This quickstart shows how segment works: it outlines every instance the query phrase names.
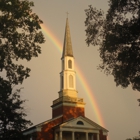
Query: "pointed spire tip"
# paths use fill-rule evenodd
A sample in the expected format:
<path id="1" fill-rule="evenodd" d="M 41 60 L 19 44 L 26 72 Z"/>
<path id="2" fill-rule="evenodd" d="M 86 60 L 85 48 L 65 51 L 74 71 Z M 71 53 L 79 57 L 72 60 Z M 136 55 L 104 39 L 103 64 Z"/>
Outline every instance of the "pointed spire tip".
<path id="1" fill-rule="evenodd" d="M 70 31 L 69 26 L 68 19 L 67 17 L 66 22 L 65 33 L 64 40 L 63 49 L 62 58 L 66 57 L 64 56 L 69 56 L 73 57 L 72 45 L 71 40 Z"/>

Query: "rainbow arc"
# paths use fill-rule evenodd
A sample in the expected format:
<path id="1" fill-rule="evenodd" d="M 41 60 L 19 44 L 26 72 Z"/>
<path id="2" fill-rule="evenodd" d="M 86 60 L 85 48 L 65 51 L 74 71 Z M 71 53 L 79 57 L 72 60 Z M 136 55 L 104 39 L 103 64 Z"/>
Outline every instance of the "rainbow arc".
<path id="1" fill-rule="evenodd" d="M 96 118 L 99 124 L 103 126 L 104 127 L 105 127 L 104 122 L 102 118 L 102 116 L 99 108 L 93 93 L 89 86 L 87 81 L 84 75 L 78 65 L 79 64 L 75 64 L 75 67 L 78 78 L 81 84 L 84 89 L 85 93 L 87 93 L 88 98 L 93 109 L 95 113 Z M 43 33 L 48 37 L 58 50 L 61 54 L 62 52 L 62 44 L 60 42 L 55 36 L 47 27 L 48 26 L 42 25 L 41 25 Z"/>

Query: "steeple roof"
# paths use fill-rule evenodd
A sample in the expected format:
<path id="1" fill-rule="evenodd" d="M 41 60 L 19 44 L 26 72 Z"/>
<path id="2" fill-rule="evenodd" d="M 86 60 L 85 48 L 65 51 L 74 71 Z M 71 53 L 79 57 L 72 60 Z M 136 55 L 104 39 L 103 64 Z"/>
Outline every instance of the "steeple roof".
<path id="1" fill-rule="evenodd" d="M 68 17 L 66 20 L 65 34 L 64 39 L 63 49 L 62 58 L 66 57 L 64 56 L 69 56 L 73 57 L 72 45 L 71 41 L 70 30 L 68 21 Z"/>

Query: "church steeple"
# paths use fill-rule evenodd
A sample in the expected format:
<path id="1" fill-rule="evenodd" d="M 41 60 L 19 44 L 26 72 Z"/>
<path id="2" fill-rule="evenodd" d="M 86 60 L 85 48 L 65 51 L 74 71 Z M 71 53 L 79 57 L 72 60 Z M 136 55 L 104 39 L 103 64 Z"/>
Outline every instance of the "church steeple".
<path id="1" fill-rule="evenodd" d="M 70 34 L 70 30 L 68 21 L 68 17 L 66 20 L 65 33 L 64 38 L 63 51 L 61 61 L 62 59 L 62 70 L 60 74 L 60 88 L 59 97 L 66 96 L 73 97 L 77 97 L 76 84 L 75 72 L 74 67 L 74 60 L 72 48 L 71 38 Z"/>
<path id="2" fill-rule="evenodd" d="M 64 56 L 69 56 L 73 57 L 72 45 L 71 41 L 70 30 L 68 21 L 68 17 L 66 20 L 65 34 L 64 39 L 63 49 L 62 58 L 66 57 Z"/>
<path id="3" fill-rule="evenodd" d="M 71 118 L 74 118 L 80 116 L 84 116 L 84 109 L 85 103 L 84 103 L 82 98 L 78 98 L 77 94 L 76 85 L 76 74 L 74 66 L 74 60 L 72 48 L 71 38 L 70 34 L 70 30 L 68 21 L 68 17 L 66 20 L 66 22 L 65 31 L 63 48 L 62 59 L 61 57 L 62 68 L 60 74 L 60 86 L 59 97 L 55 100 L 53 101 L 52 110 L 52 118 L 54 118 L 60 115 L 64 116 L 63 117 L 63 121 L 65 121 Z"/>

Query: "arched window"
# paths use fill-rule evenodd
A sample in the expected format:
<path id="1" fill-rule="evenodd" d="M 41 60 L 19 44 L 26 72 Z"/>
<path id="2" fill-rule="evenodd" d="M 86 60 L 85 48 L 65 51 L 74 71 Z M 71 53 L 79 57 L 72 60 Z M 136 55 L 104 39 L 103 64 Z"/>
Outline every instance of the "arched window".
<path id="1" fill-rule="evenodd" d="M 71 75 L 69 75 L 69 87 L 73 88 L 73 76 Z"/>
<path id="2" fill-rule="evenodd" d="M 63 83 L 64 85 L 63 80 L 63 76 L 61 76 L 61 89 L 63 89 Z"/>
<path id="3" fill-rule="evenodd" d="M 72 69 L 72 61 L 70 60 L 68 60 L 68 68 Z"/>
<path id="4" fill-rule="evenodd" d="M 62 70 L 64 70 L 64 60 L 62 60 Z"/>
<path id="5" fill-rule="evenodd" d="M 79 121 L 78 120 L 77 125 L 83 125 L 85 124 L 81 121 Z"/>

